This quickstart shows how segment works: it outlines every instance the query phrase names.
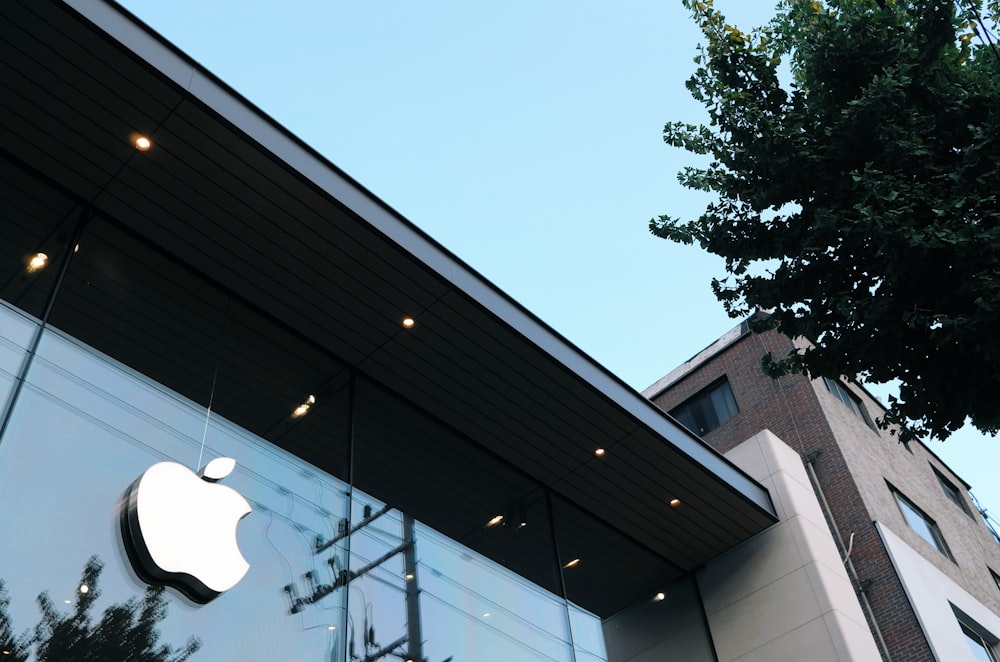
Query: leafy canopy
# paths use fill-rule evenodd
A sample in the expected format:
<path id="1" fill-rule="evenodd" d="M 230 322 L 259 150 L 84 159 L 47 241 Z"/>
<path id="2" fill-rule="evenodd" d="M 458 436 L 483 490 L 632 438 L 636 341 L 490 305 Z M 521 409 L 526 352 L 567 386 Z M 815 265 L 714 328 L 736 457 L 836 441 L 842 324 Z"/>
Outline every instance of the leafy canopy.
<path id="1" fill-rule="evenodd" d="M 904 438 L 927 434 L 943 439 L 969 419 L 980 430 L 994 435 L 1000 427 L 1000 217 L 997 188 L 1000 184 L 1000 58 L 984 28 L 995 24 L 999 1 L 956 3 L 944 0 L 782 0 L 769 24 L 746 33 L 729 24 L 709 0 L 683 0 L 705 36 L 687 89 L 709 111 L 707 126 L 668 122 L 663 133 L 666 144 L 697 154 L 702 166 L 685 168 L 677 177 L 684 186 L 712 193 L 714 200 L 697 219 L 684 221 L 663 215 L 649 223 L 652 233 L 680 243 L 695 243 L 725 259 L 726 275 L 711 286 L 731 317 L 742 317 L 762 308 L 774 314 L 757 325 L 811 340 L 812 347 L 783 357 L 764 357 L 765 370 L 775 376 L 792 372 L 831 377 L 846 375 L 877 383 L 900 380 L 900 398 L 893 398 L 881 425 L 902 424 Z"/>

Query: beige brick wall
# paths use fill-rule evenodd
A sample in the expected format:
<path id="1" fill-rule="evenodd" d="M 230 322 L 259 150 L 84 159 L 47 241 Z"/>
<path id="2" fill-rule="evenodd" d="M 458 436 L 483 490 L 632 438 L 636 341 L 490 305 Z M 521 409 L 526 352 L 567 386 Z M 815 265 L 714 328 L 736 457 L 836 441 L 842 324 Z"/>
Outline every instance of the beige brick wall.
<path id="1" fill-rule="evenodd" d="M 909 450 L 887 431 L 874 431 L 828 391 L 822 380 L 813 380 L 813 387 L 871 518 L 882 523 L 916 550 L 928 561 L 995 612 L 1000 614 L 1000 591 L 990 575 L 988 568 L 1000 573 L 1000 546 L 991 535 L 976 510 L 961 480 L 921 442 L 910 442 Z M 908 527 L 886 482 L 890 483 L 938 524 L 955 561 L 952 561 Z M 932 466 L 961 491 L 971 516 L 946 496 L 933 470 Z M 884 411 L 873 398 L 855 384 L 849 386 L 874 419 Z"/>

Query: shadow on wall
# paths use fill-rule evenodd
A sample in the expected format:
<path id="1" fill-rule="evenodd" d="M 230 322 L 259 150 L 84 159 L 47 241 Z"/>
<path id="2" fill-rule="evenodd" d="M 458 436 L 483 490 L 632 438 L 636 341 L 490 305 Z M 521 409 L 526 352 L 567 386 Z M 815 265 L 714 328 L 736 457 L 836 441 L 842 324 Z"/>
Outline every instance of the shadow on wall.
<path id="1" fill-rule="evenodd" d="M 192 636 L 177 651 L 169 645 L 160 643 L 157 625 L 168 615 L 163 587 L 148 587 L 141 598 L 135 597 L 107 608 L 96 623 L 90 612 L 100 594 L 99 579 L 104 565 L 95 554 L 86 562 L 76 592 L 76 600 L 70 613 L 61 613 L 55 607 L 47 591 L 38 595 L 37 600 L 41 615 L 40 621 L 30 630 L 17 634 L 8 611 L 10 600 L 3 582 L 0 578 L 0 647 L 3 662 L 27 662 L 30 658 L 40 662 L 80 662 L 124 660 L 140 662 L 184 662 L 200 649 L 202 641 Z"/>

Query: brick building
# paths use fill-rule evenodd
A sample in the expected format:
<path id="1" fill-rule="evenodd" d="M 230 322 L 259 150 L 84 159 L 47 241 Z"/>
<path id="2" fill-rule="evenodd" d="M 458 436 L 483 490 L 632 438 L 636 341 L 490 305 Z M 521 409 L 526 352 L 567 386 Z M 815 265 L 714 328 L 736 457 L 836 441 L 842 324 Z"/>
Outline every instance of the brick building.
<path id="1" fill-rule="evenodd" d="M 793 375 L 774 380 L 761 373 L 761 357 L 770 351 L 777 359 L 795 348 L 793 341 L 777 333 L 751 334 L 746 321 L 647 389 L 644 394 L 723 454 L 766 429 L 798 453 L 808 475 L 872 633 L 886 660 L 996 660 L 1000 618 L 1000 545 L 968 493 L 969 486 L 921 442 L 903 443 L 873 423 L 885 408 L 856 382 Z"/>

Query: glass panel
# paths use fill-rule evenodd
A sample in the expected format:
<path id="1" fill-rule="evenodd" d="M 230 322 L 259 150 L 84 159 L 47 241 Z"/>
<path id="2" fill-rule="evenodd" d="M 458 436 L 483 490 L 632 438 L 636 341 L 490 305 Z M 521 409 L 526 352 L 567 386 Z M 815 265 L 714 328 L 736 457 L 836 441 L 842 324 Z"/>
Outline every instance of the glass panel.
<path id="1" fill-rule="evenodd" d="M 595 615 L 580 608 L 575 605 L 570 604 L 569 610 L 576 662 L 606 662 L 608 658 L 606 652 L 601 619 Z"/>
<path id="2" fill-rule="evenodd" d="M 897 493 L 896 499 L 907 523 L 912 529 L 933 546 L 943 553 L 950 556 L 944 544 L 939 532 L 936 531 L 936 524 L 927 519 L 921 512 L 906 499 Z"/>
<path id="3" fill-rule="evenodd" d="M 53 659 L 65 659 L 61 635 L 76 613 L 89 616 L 92 625 L 81 629 L 75 648 L 95 659 L 142 659 L 142 651 L 120 649 L 122 628 L 131 628 L 139 639 L 143 628 L 155 628 L 158 642 L 180 650 L 195 640 L 200 648 L 191 659 L 330 659 L 346 606 L 331 599 L 296 604 L 294 598 L 310 598 L 306 573 L 325 582 L 323 558 L 316 554 L 317 538 L 331 539 L 347 509 L 347 485 L 213 413 L 206 424 L 206 410 L 56 333 L 45 334 L 0 449 L 0 521 L 6 543 L 0 546 L 0 571 L 10 602 L 7 611 L 16 633 L 41 625 Z M 150 592 L 131 569 L 122 542 L 118 517 L 120 502 L 130 484 L 157 462 L 170 459 L 192 469 L 220 455 L 236 458 L 236 469 L 220 483 L 236 490 L 248 500 L 253 511 L 238 524 L 237 541 L 250 570 L 235 586 L 207 604 L 198 606 L 173 589 Z M 318 415 L 347 403 L 342 388 L 330 392 L 311 414 L 282 429 L 283 440 L 304 436 L 303 429 L 325 419 Z M 327 432 L 330 449 L 346 448 L 346 411 L 331 417 L 340 427 Z M 144 604 L 164 609 L 163 614 L 145 622 L 137 618 Z M 218 394 L 220 407 L 240 390 Z M 330 460 L 328 464 L 342 468 L 344 459 Z M 195 486 L 208 485 L 191 474 Z M 188 512 L 187 521 L 200 515 Z"/>
<path id="4" fill-rule="evenodd" d="M 971 651 L 976 660 L 983 662 L 996 662 L 996 657 L 991 647 L 987 644 L 982 636 L 964 623 L 960 622 L 960 626 Z"/>
<path id="5" fill-rule="evenodd" d="M 352 512 L 351 571 L 350 610 L 354 624 L 356 653 L 365 657 L 392 645 L 400 656 L 434 660 L 571 660 L 565 602 L 555 594 L 558 580 L 549 515 L 543 491 L 535 483 L 475 444 L 381 387 L 359 379 L 354 464 L 356 494 Z M 411 511 L 404 514 L 384 504 L 407 503 Z M 362 637 L 366 617 L 376 637 Z M 453 498 L 456 491 L 472 498 Z M 377 493 L 385 502 L 367 496 Z"/>
<path id="6" fill-rule="evenodd" d="M 686 662 L 713 662 L 717 660 L 694 577 L 688 576 L 663 590 L 660 594 L 640 600 L 605 620 L 603 625 L 610 659 L 615 661 L 622 660 L 682 660 Z"/>
<path id="7" fill-rule="evenodd" d="M 679 422 L 693 432 L 699 435 L 704 435 L 720 426 L 738 413 L 738 409 L 731 389 L 727 381 L 723 381 L 701 392 L 669 413 Z"/>
<path id="8" fill-rule="evenodd" d="M 639 545 L 609 523 L 599 519 L 557 495 L 553 500 L 557 535 L 567 599 L 581 609 L 590 612 L 601 618 L 606 618 L 635 603 L 652 598 L 655 593 L 678 579 L 684 573 L 664 558 Z M 580 645 L 589 640 L 585 633 L 581 633 Z M 621 562 L 622 558 L 630 559 L 625 567 Z M 617 569 L 613 577 L 608 568 Z"/>
<path id="9" fill-rule="evenodd" d="M 0 412 L 3 411 L 23 364 L 27 350 L 38 326 L 37 321 L 30 319 L 19 311 L 5 304 L 0 301 Z"/>
<path id="10" fill-rule="evenodd" d="M 9 160 L 0 159 L 0 216 L 3 220 L 4 234 L 0 247 L 0 298 L 37 317 L 41 317 L 53 286 L 61 263 L 67 254 L 75 226 L 80 219 L 80 210 L 74 202 Z"/>

